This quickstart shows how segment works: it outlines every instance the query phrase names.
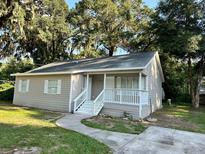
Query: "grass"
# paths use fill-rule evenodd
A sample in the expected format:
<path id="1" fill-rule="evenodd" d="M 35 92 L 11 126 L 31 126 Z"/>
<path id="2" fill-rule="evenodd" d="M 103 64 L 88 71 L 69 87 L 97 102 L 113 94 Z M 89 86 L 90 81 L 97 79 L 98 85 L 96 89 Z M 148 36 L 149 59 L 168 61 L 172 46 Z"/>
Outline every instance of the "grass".
<path id="1" fill-rule="evenodd" d="M 177 129 L 190 131 L 194 132 L 205 133 L 205 106 L 200 106 L 200 108 L 198 109 L 194 109 L 189 105 L 184 104 L 180 104 L 178 105 L 174 105 L 170 106 L 164 105 L 163 109 L 160 110 L 156 112 L 152 115 L 153 117 L 158 119 L 158 121 L 154 123 L 149 123 L 149 125 L 155 125 L 164 127 L 173 128 Z"/>
<path id="2" fill-rule="evenodd" d="M 94 154 L 100 153 L 104 153 L 106 154 L 111 152 L 109 148 L 105 145 L 93 139 L 75 132 L 63 129 L 56 126 L 54 122 L 56 118 L 62 115 L 54 112 L 50 112 L 42 110 L 27 108 L 23 107 L 19 107 L 8 105 L 2 105 L 1 103 L 0 108 L 0 153 L 6 152 L 15 149 L 21 149 L 27 147 L 27 148 L 32 147 L 38 147 L 42 149 L 41 153 L 56 153 L 65 154 L 69 153 L 73 154 L 86 153 L 84 154 L 96 153 Z"/>
<path id="3" fill-rule="evenodd" d="M 83 120 L 82 119 L 82 123 L 90 127 L 119 132 L 127 133 L 138 134 L 144 131 L 147 127 L 152 126 L 158 126 L 183 130 L 201 133 L 205 133 L 205 106 L 200 106 L 200 108 L 198 109 L 193 109 L 190 105 L 184 104 L 180 104 L 176 105 L 171 105 L 173 106 L 164 105 L 163 109 L 159 110 L 152 114 L 152 117 L 157 119 L 157 121 L 155 122 L 149 122 L 145 120 L 141 122 L 138 121 L 124 120 L 121 118 L 114 118 L 106 116 L 98 116 L 91 118 Z"/>
<path id="4" fill-rule="evenodd" d="M 135 134 L 139 134 L 145 130 L 147 128 L 144 125 L 139 122 L 127 120 L 125 120 L 121 118 L 115 118 L 108 116 L 96 116 L 91 118 L 82 120 L 81 122 L 86 125 L 90 127 L 92 127 L 105 130 L 120 132 L 125 133 Z"/>

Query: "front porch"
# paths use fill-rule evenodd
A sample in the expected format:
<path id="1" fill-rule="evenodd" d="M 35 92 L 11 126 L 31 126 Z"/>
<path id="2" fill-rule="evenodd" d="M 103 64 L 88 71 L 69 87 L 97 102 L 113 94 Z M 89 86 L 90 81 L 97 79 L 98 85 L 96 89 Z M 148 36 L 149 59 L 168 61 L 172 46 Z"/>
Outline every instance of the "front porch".
<path id="1" fill-rule="evenodd" d="M 84 86 L 83 90 L 74 100 L 74 113 L 76 112 L 84 114 L 95 115 L 99 114 L 99 113 L 102 109 L 104 105 L 108 104 L 125 105 L 136 107 L 140 110 L 136 110 L 136 113 L 137 111 L 140 119 L 142 116 L 142 109 L 143 105 L 147 105 L 149 104 L 148 83 L 148 79 L 147 75 L 146 75 L 141 72 L 132 72 L 126 73 L 128 72 L 122 73 L 123 72 L 119 73 L 113 74 L 109 73 L 99 74 L 94 74 L 90 73 L 84 75 Z"/>

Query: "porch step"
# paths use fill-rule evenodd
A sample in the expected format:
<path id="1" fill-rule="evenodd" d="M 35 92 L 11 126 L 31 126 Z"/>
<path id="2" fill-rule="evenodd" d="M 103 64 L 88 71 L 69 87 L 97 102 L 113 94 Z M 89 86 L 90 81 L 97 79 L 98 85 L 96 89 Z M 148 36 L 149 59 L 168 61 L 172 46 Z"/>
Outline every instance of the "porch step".
<path id="1" fill-rule="evenodd" d="M 81 107 L 80 105 L 80 108 L 75 112 L 77 113 L 91 115 L 93 115 L 93 101 L 87 101 L 83 103 Z"/>

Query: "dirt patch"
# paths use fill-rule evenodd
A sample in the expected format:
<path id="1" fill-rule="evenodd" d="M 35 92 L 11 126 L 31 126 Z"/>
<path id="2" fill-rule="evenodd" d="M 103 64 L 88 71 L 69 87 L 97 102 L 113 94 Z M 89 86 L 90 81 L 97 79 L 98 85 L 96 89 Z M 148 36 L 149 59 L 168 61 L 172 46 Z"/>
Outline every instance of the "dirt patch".
<path id="1" fill-rule="evenodd" d="M 108 116 L 102 115 L 101 115 L 87 119 L 85 119 L 86 122 L 84 124 L 90 127 L 92 127 L 107 130 L 119 132 L 135 134 L 139 134 L 145 130 L 146 128 L 141 122 L 137 121 L 132 121 L 128 119 L 119 118 Z"/>
<path id="2" fill-rule="evenodd" d="M 26 147 L 24 148 L 18 148 L 10 150 L 6 150 L 0 149 L 0 154 L 40 154 L 42 150 L 40 149 L 42 148 L 36 147 L 29 147 L 31 148 Z"/>
<path id="3" fill-rule="evenodd" d="M 58 149 L 63 148 L 70 148 L 70 146 L 69 145 L 61 144 L 62 145 L 54 146 L 50 149 L 49 150 L 48 154 L 49 153 L 55 153 Z"/>
<path id="4" fill-rule="evenodd" d="M 157 119 L 157 121 L 155 122 L 143 122 L 144 124 L 149 125 L 159 126 L 163 127 L 179 129 L 191 130 L 195 130 L 200 129 L 198 126 L 182 118 L 174 116 L 174 115 L 158 114 L 154 114 L 151 116 Z"/>

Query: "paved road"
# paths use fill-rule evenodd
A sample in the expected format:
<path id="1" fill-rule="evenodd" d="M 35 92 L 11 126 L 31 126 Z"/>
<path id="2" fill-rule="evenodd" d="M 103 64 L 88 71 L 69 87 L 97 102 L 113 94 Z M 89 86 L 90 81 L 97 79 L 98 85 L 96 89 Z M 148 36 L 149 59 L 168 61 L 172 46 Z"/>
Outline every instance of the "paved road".
<path id="1" fill-rule="evenodd" d="M 139 135 L 120 133 L 102 130 L 97 129 L 88 127 L 80 123 L 80 121 L 85 118 L 87 118 L 90 116 L 75 114 L 69 114 L 64 117 L 58 120 L 56 123 L 58 126 L 78 132 L 96 139 L 112 148 L 114 153 L 125 154 L 205 154 L 205 135 L 203 134 L 189 132 L 166 128 L 152 126 L 147 129 Z"/>

